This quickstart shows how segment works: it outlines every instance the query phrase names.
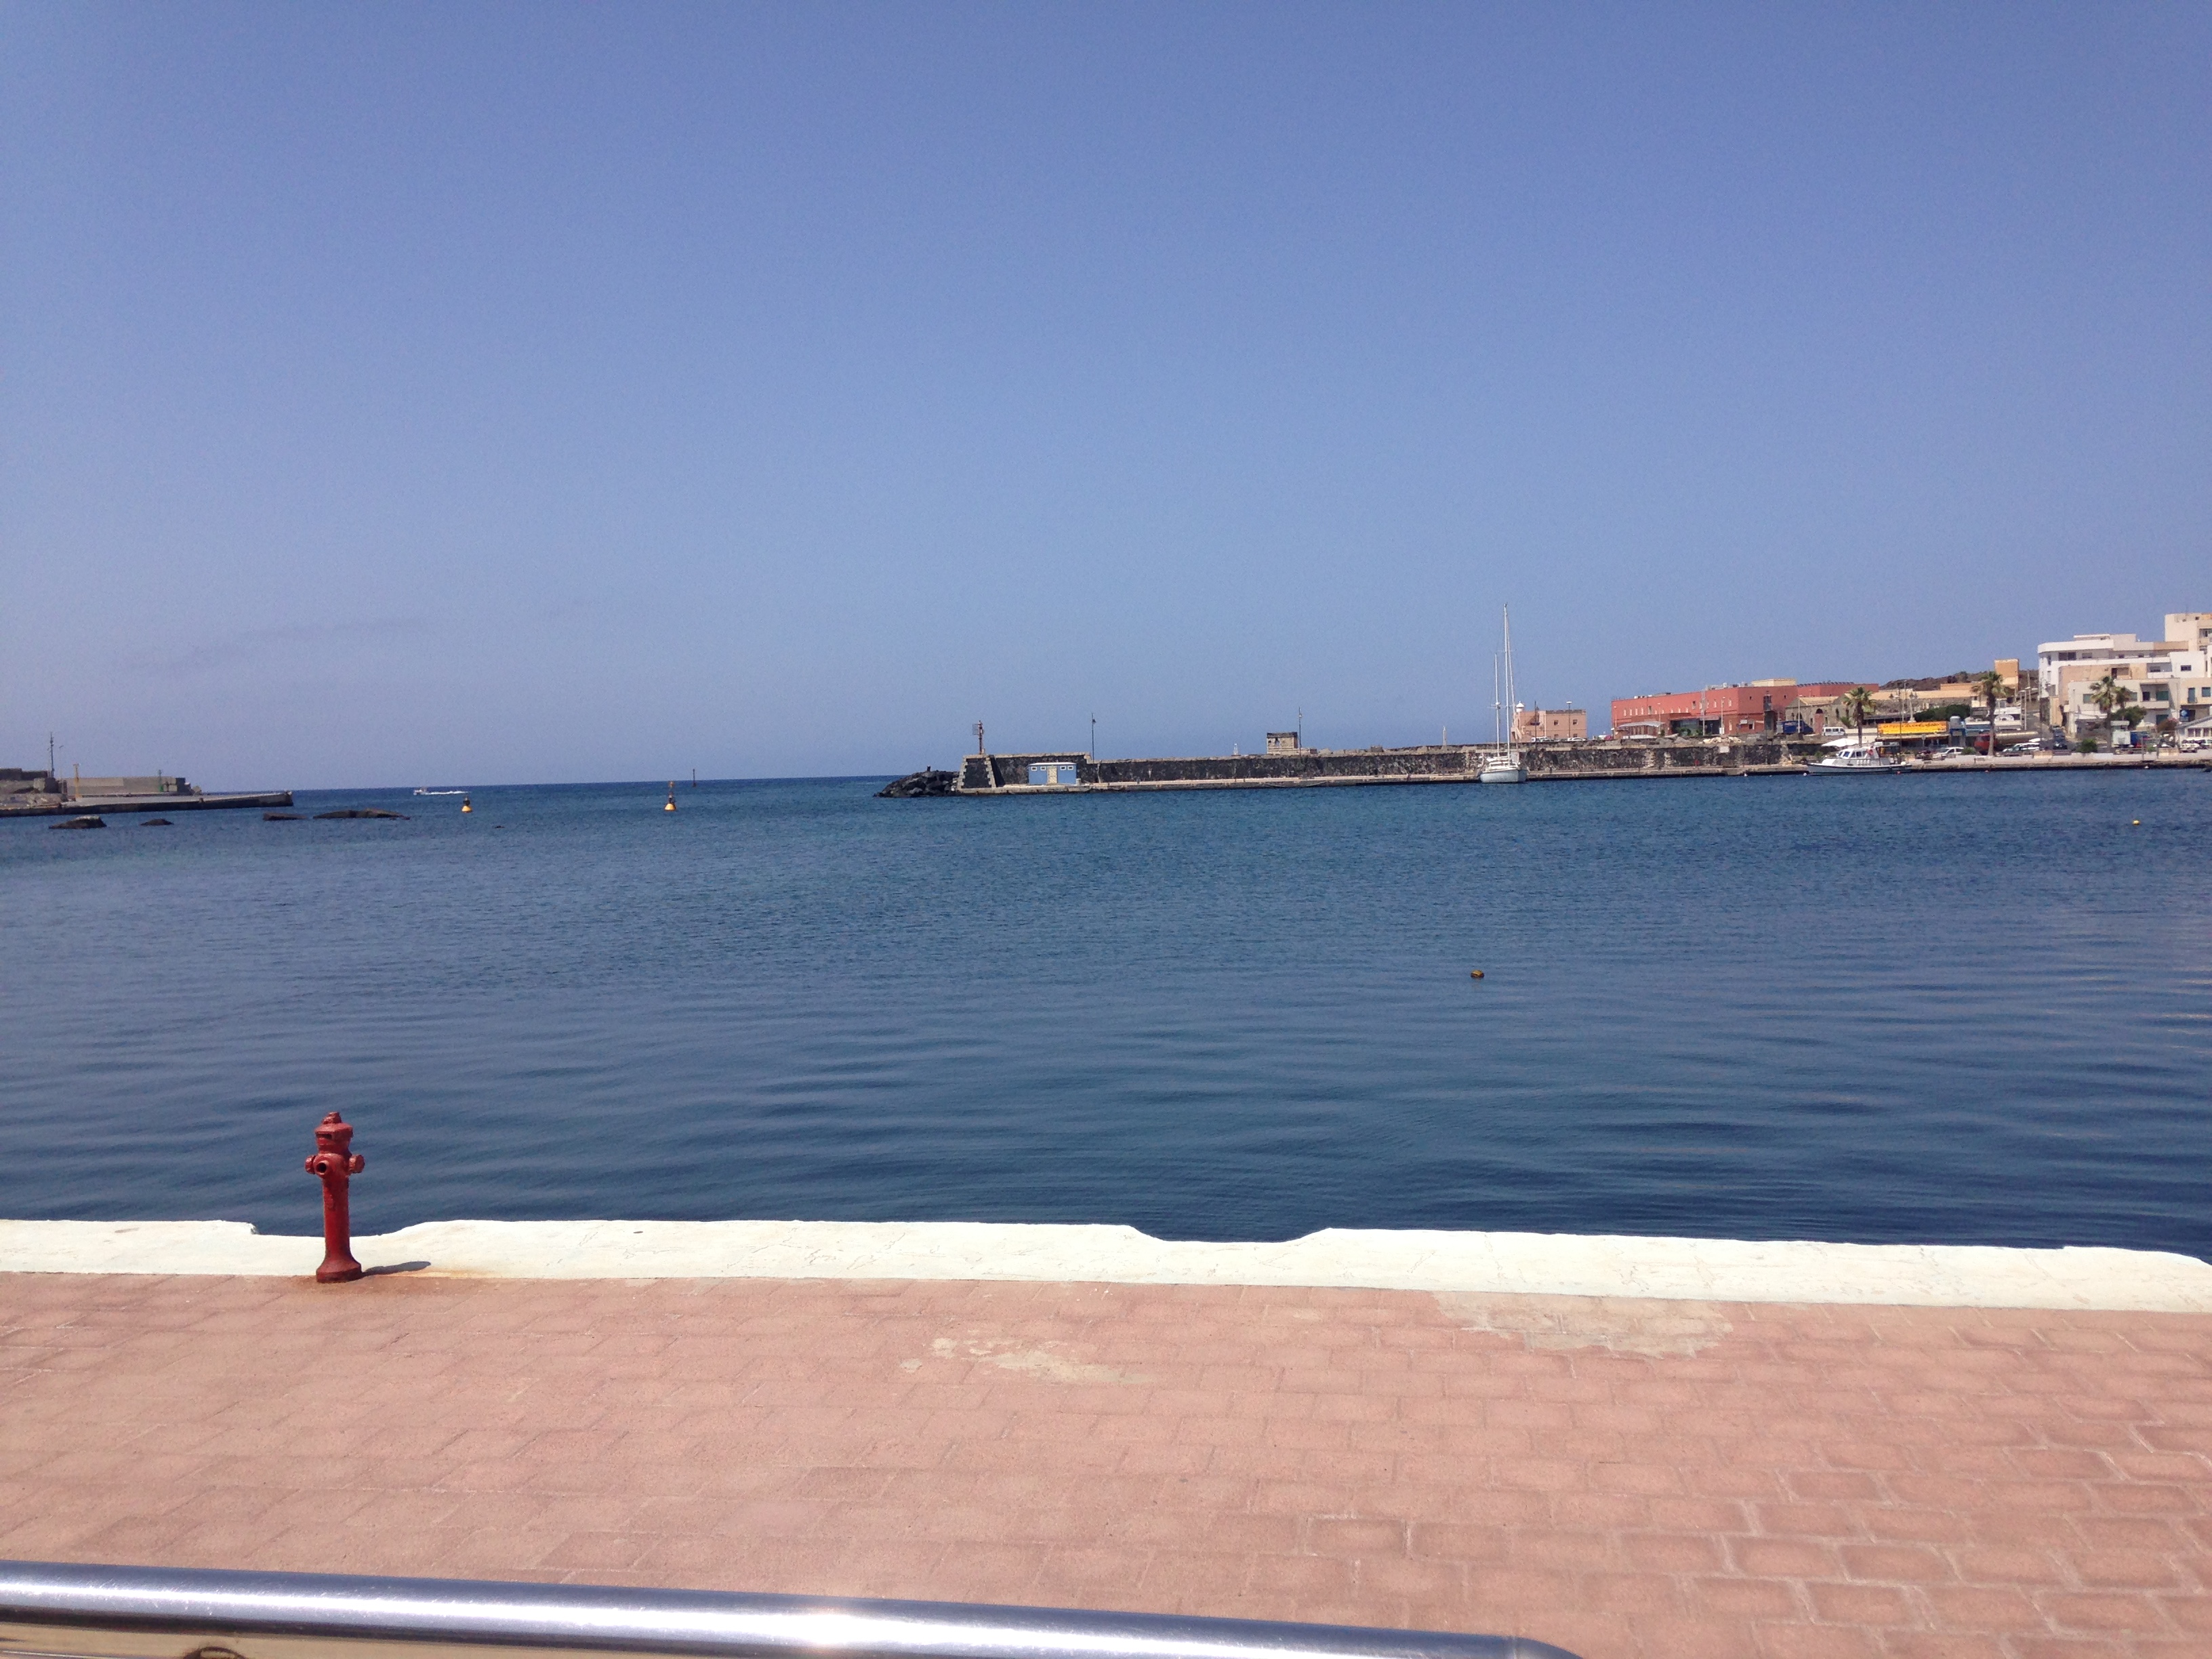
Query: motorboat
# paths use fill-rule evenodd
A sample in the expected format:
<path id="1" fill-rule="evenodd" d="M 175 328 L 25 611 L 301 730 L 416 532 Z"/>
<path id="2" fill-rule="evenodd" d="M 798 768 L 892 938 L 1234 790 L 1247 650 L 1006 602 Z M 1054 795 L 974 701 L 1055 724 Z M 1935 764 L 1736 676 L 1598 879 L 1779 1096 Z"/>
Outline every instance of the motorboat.
<path id="1" fill-rule="evenodd" d="M 1527 781 L 1527 770 L 1517 751 L 1510 727 L 1506 724 L 1504 712 L 1510 705 L 1517 717 L 1518 706 L 1515 700 L 1510 628 L 1510 607 L 1502 608 L 1503 651 L 1493 661 L 1493 704 L 1498 750 L 1486 759 L 1477 776 L 1481 784 L 1522 784 Z"/>
<path id="2" fill-rule="evenodd" d="M 1850 743 L 1808 763 L 1808 774 L 1846 774 L 1898 773 L 1905 769 L 1905 763 L 1884 753 L 1878 744 Z"/>

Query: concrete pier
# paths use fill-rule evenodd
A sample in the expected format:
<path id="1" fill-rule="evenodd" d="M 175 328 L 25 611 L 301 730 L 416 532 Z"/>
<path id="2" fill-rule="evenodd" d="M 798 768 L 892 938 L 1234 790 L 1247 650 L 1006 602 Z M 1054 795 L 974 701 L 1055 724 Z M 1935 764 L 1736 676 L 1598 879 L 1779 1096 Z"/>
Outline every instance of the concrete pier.
<path id="1" fill-rule="evenodd" d="M 1250 755 L 1097 760 L 1075 751 L 969 755 L 957 772 L 926 769 L 897 780 L 880 792 L 884 797 L 985 796 L 1173 789 L 1297 787 L 1474 783 L 1485 761 L 1498 752 L 1494 745 L 1426 745 L 1397 749 L 1315 750 Z M 1532 743 L 1518 746 L 1530 782 L 1796 775 L 1826 751 L 1819 738 L 1774 738 Z M 1970 757 L 1911 763 L 1899 776 L 1960 771 L 2033 772 L 2081 770 L 2212 769 L 2212 755 L 2188 754 Z"/>
<path id="2" fill-rule="evenodd" d="M 2130 1310 L 2212 1314 L 2212 1265 L 2179 1254 L 2100 1248 L 2033 1249 L 1334 1228 L 1276 1243 L 1159 1240 L 1126 1225 L 986 1223 L 584 1220 L 526 1222 L 453 1219 L 355 1240 L 362 1261 L 434 1275 L 549 1279 L 842 1279 L 1267 1285 L 1680 1299 Z M 204 1274 L 282 1277 L 312 1275 L 323 1249 L 320 1238 L 265 1235 L 237 1222 L 0 1220 L 0 1272 Z"/>
<path id="3" fill-rule="evenodd" d="M 900 795 L 933 793 L 991 795 L 1069 792 L 1474 783 L 1485 762 L 1498 751 L 1493 745 L 1442 745 L 1315 750 L 1250 755 L 1097 760 L 1073 752 L 969 755 L 948 783 L 936 783 L 945 774 L 919 774 L 883 792 Z M 1519 746 L 1530 781 L 1598 777 L 1728 776 L 1799 771 L 1820 747 L 1809 740 L 1778 738 L 1756 741 L 1541 743 Z"/>

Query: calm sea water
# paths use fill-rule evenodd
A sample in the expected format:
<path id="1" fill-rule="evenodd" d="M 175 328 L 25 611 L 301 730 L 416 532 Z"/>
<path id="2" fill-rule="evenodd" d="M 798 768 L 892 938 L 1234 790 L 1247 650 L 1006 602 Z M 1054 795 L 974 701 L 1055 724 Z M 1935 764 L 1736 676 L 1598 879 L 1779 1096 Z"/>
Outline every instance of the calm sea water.
<path id="1" fill-rule="evenodd" d="M 661 785 L 481 789 L 466 819 L 454 800 L 395 792 L 303 795 L 301 811 L 385 805 L 410 822 L 264 823 L 257 812 L 183 813 L 169 829 L 0 824 L 0 1213 L 17 1217 L 226 1217 L 290 1233 L 318 1227 L 318 1187 L 301 1171 L 316 1118 L 335 1107 L 359 1126 L 361 1231 L 448 1217 L 763 1217 L 1122 1222 L 1169 1237 L 1281 1238 L 1329 1225 L 2212 1249 L 2212 773 L 1316 789 L 892 803 L 857 781 L 706 784 L 663 813 Z"/>

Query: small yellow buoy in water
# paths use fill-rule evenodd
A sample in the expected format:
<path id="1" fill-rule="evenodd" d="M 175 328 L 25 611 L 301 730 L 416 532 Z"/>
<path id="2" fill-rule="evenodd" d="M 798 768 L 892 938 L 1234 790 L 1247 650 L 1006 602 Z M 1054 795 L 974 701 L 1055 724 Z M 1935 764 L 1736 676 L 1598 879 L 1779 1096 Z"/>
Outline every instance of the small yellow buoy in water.
<path id="1" fill-rule="evenodd" d="M 1482 969 L 1471 970 L 1470 977 L 1478 980 L 1481 979 L 1485 976 Z"/>
<path id="2" fill-rule="evenodd" d="M 2131 824 L 2135 827 L 2139 827 L 2141 823 L 2141 820 L 2132 820 Z"/>
<path id="3" fill-rule="evenodd" d="M 675 797 L 675 786 L 672 781 L 668 785 L 668 794 L 664 808 L 665 811 L 672 812 L 678 810 Z"/>
<path id="4" fill-rule="evenodd" d="M 471 813 L 472 810 L 470 797 L 465 793 L 463 805 L 460 810 L 463 813 Z"/>

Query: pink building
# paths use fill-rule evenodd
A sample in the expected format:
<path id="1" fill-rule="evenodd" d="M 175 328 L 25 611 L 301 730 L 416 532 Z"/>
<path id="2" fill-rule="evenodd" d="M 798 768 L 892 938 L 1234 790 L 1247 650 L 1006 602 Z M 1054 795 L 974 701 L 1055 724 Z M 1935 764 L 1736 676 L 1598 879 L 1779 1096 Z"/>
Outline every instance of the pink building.
<path id="1" fill-rule="evenodd" d="M 1780 732 L 1793 726 L 1809 731 L 1819 729 L 1819 721 L 1810 709 L 1790 714 L 1792 704 L 1823 702 L 1844 695 L 1860 683 L 1844 682 L 1802 684 L 1788 679 L 1766 679 L 1742 684 L 1711 687 L 1694 691 L 1613 699 L 1612 731 L 1615 737 L 1726 736 Z"/>
<path id="2" fill-rule="evenodd" d="M 1523 707 L 1515 710 L 1512 735 L 1515 742 L 1579 741 L 1588 738 L 1588 711 L 1574 708 L 1550 710 Z"/>

